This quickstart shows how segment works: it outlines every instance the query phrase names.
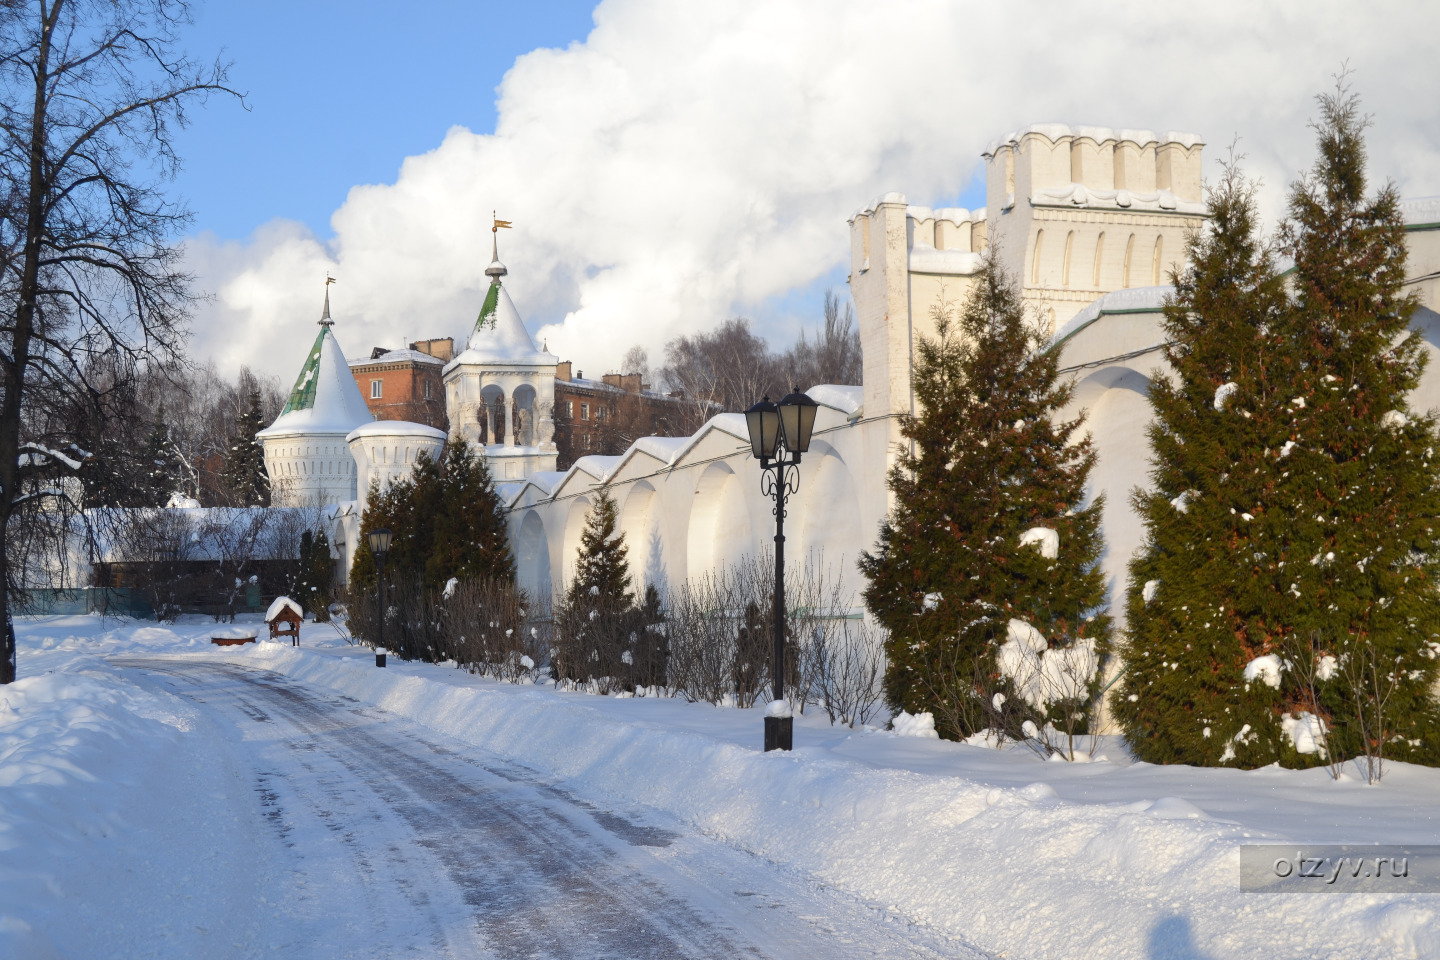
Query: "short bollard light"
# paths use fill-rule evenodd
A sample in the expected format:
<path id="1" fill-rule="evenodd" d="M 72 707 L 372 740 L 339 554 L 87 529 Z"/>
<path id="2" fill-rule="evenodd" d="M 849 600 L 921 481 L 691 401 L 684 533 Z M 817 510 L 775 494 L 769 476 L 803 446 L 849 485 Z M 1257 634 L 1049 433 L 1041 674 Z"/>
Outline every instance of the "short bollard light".
<path id="1" fill-rule="evenodd" d="M 386 667 L 387 651 L 385 647 L 377 647 L 375 650 L 375 656 L 376 666 L 381 668 Z"/>

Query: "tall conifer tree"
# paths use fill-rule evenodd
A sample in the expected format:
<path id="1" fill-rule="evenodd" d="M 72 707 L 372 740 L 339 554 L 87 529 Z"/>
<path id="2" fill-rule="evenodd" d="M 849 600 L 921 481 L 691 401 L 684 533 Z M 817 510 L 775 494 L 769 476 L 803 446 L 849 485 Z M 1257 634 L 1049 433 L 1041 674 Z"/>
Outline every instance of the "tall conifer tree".
<path id="1" fill-rule="evenodd" d="M 451 442 L 447 448 L 441 473 L 441 509 L 427 566 L 427 584 L 441 587 L 451 576 L 462 579 L 487 578 L 514 580 L 514 564 L 510 549 L 503 503 L 495 489 L 487 463 L 463 438 Z"/>
<path id="2" fill-rule="evenodd" d="M 256 435 L 264 427 L 260 393 L 254 390 L 248 399 L 247 408 L 236 416 L 235 432 L 225 459 L 221 476 L 238 506 L 267 506 L 270 501 L 270 482 L 264 462 L 263 448 Z"/>
<path id="3" fill-rule="evenodd" d="M 1319 156 L 1310 175 L 1292 188 L 1282 249 L 1296 264 L 1287 290 L 1257 232 L 1253 187 L 1231 166 L 1210 197 L 1211 224 L 1189 244 L 1190 262 L 1165 313 L 1173 378 L 1159 377 L 1152 387 L 1155 490 L 1135 495 L 1150 536 L 1131 568 L 1127 670 L 1115 704 L 1133 748 L 1143 760 L 1252 767 L 1277 761 L 1298 766 L 1322 759 L 1309 740 L 1320 731 L 1332 757 L 1349 757 L 1373 747 L 1405 759 L 1433 759 L 1440 743 L 1431 686 L 1435 682 L 1440 619 L 1435 577 L 1440 493 L 1435 483 L 1435 419 L 1409 411 L 1406 399 L 1424 367 L 1418 335 L 1406 330 L 1416 302 L 1404 293 L 1403 224 L 1393 186 L 1367 199 L 1362 115 L 1343 84 L 1320 100 Z M 1374 680 L 1385 688 L 1383 733 L 1356 721 L 1374 698 L 1374 684 L 1357 684 L 1354 667 L 1377 664 Z M 1312 732 L 1300 754 L 1292 734 L 1297 728 Z"/>
<path id="4" fill-rule="evenodd" d="M 384 527 L 392 531 L 391 551 L 387 558 L 387 579 L 421 584 L 428 589 L 441 589 L 450 578 L 488 578 L 514 580 L 514 565 L 507 536 L 504 509 L 485 461 L 462 438 L 449 444 L 441 463 L 420 454 L 411 475 L 382 488 L 371 486 L 350 582 L 367 589 L 375 584 L 375 564 L 368 545 L 368 532 Z"/>
<path id="5" fill-rule="evenodd" d="M 618 508 L 608 490 L 602 489 L 592 508 L 582 532 L 574 576 L 567 590 L 567 603 L 580 605 L 594 603 L 612 610 L 628 608 L 635 601 L 631 589 L 632 579 L 628 564 L 628 547 L 623 533 L 617 533 Z"/>
<path id="6" fill-rule="evenodd" d="M 934 310 L 937 339 L 921 338 L 917 346 L 914 388 L 920 411 L 901 430 L 914 451 L 903 453 L 888 477 L 896 506 L 883 525 L 876 553 L 864 555 L 860 566 L 870 581 L 864 599 L 888 631 L 886 699 L 894 709 L 934 713 L 941 735 L 964 738 L 993 722 L 987 706 L 1008 698 L 1012 706 L 1023 705 L 1042 723 L 1059 707 L 1070 718 L 1084 714 L 1096 690 L 1098 658 L 1106 652 L 1110 625 L 1099 566 L 1101 502 L 1086 503 L 1085 484 L 1095 458 L 1088 437 L 1076 439 L 1083 420 L 1058 417 L 1070 397 L 1070 387 L 1059 380 L 1057 352 L 1041 349 L 1045 345 L 1036 325 L 1025 317 L 1017 287 L 993 262 L 987 266 L 956 320 L 948 303 Z M 1005 672 L 996 658 L 1013 642 L 1036 644 L 1021 651 L 1037 667 L 1049 657 L 1050 674 L 1067 673 L 1067 683 L 1042 690 L 1034 673 Z M 1078 669 L 1055 671 L 1061 662 Z"/>

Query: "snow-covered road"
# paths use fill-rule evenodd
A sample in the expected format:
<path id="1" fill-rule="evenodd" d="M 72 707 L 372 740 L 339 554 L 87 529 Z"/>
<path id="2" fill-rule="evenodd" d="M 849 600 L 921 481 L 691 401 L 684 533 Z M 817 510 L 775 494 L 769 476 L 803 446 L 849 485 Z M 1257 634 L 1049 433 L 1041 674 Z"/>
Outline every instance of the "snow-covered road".
<path id="1" fill-rule="evenodd" d="M 879 957 L 977 957 L 983 954 L 900 921 L 853 898 L 640 810 L 605 810 L 556 787 L 532 771 L 360 702 L 253 667 L 188 659 L 116 658 L 111 661 L 142 687 L 179 696 L 194 705 L 196 758 L 188 785 L 151 784 L 155 791 L 181 790 L 214 804 L 215 831 L 176 828 L 168 842 L 197 849 L 170 849 L 165 856 L 225 878 L 226 906 L 196 902 L 194 918 L 174 915 L 179 903 L 147 905 L 172 926 L 221 923 L 230 956 L 307 957 Z M 243 851 L 244 863 L 213 863 L 226 850 Z"/>

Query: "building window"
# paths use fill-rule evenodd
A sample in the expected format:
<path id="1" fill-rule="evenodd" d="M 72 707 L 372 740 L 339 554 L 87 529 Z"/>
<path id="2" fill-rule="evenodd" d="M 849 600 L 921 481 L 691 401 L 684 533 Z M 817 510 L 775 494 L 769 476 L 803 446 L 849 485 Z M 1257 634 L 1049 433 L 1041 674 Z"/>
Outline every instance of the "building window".
<path id="1" fill-rule="evenodd" d="M 589 420 L 589 403 L 581 403 L 581 420 Z"/>
<path id="2" fill-rule="evenodd" d="M 566 416 L 572 420 L 574 417 L 574 401 L 566 401 Z"/>
<path id="3" fill-rule="evenodd" d="M 370 395 L 372 399 L 378 399 L 382 397 L 382 380 L 376 379 L 371 381 L 371 393 Z"/>
<path id="4" fill-rule="evenodd" d="M 432 386 L 430 380 L 425 380 L 423 383 L 423 397 L 427 400 L 431 399 L 432 395 Z"/>

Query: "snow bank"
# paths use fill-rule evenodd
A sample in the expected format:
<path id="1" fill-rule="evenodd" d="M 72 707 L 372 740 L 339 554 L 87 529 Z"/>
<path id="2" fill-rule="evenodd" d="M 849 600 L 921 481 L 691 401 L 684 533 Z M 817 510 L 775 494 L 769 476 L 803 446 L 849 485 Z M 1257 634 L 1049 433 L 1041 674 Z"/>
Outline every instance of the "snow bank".
<path id="1" fill-rule="evenodd" d="M 263 873 L 247 850 L 250 833 L 263 826 L 257 811 L 247 821 L 252 785 L 224 769 L 223 758 L 204 755 L 198 737 L 188 736 L 198 719 L 192 708 L 178 698 L 145 691 L 104 660 L 72 650 L 55 655 L 22 648 L 21 671 L 35 671 L 38 660 L 60 665 L 0 688 L 0 958 L 232 956 L 231 944 L 253 942 L 255 916 L 246 914 L 262 902 Z M 171 653 L 191 642 L 163 628 L 126 629 L 123 645 L 135 653 L 159 646 Z M 217 785 L 238 802 L 228 816 L 214 816 Z M 196 891 L 225 890 L 225 898 L 196 897 Z M 205 851 L 204 856 L 182 859 L 177 851 Z M 96 647 L 115 647 L 102 636 L 94 641 Z M 196 782 L 209 787 L 197 796 Z"/>
<path id="2" fill-rule="evenodd" d="M 893 718 L 891 724 L 893 731 L 899 736 L 938 739 L 933 716 L 930 712 L 924 712 L 914 715 L 902 710 L 898 715 Z"/>
<path id="3" fill-rule="evenodd" d="M 1440 784 L 1438 772 L 1394 764 L 1381 787 L 1329 780 L 1323 770 L 1205 770 L 1107 762 L 1043 763 L 1026 753 L 826 726 L 810 713 L 796 719 L 796 751 L 760 753 L 761 711 L 724 710 L 649 697 L 620 700 L 479 680 L 458 671 L 402 662 L 376 670 L 368 650 L 299 648 L 268 643 L 242 648 L 210 649 L 204 625 L 185 630 L 147 627 L 83 641 L 87 651 L 140 652 L 242 663 L 340 693 L 529 767 L 563 788 L 602 804 L 640 806 L 928 927 L 999 955 L 1032 958 L 1310 958 L 1321 943 L 1328 956 L 1358 958 L 1440 956 L 1440 920 L 1426 895 L 1267 896 L 1239 891 L 1237 845 L 1258 840 L 1433 842 L 1440 840 L 1427 804 Z M 100 953 L 140 956 L 139 935 L 197 938 L 188 926 L 223 922 L 183 896 L 187 890 L 227 888 L 194 872 L 237 862 L 236 872 L 255 873 L 222 817 L 207 834 L 190 832 L 185 849 L 215 850 L 206 864 L 167 861 L 165 835 L 133 830 L 137 816 L 183 833 L 190 808 L 208 809 L 208 793 L 145 790 L 148 784 L 184 785 L 197 758 L 181 729 L 206 717 L 181 716 L 167 700 L 125 693 L 115 671 L 100 664 L 79 680 L 54 675 L 32 685 L 72 712 L 20 734 L 9 702 L 0 705 L 2 767 L 17 748 L 29 759 L 27 789 L 52 791 L 18 814 L 11 787 L 0 787 L 0 853 L 0 956 L 46 954 L 22 940 L 33 929 L 63 930 L 91 904 L 102 903 L 109 917 L 119 896 L 138 912 L 123 946 Z M 131 890 L 96 890 L 87 875 L 114 877 L 122 853 L 144 874 Z M 119 843 L 73 829 L 82 807 L 121 826 Z M 54 643 L 76 647 L 80 642 L 29 634 L 21 670 L 36 670 Z M 216 944 L 255 942 L 236 929 L 190 951 L 149 950 L 162 955 L 217 956 Z M 65 838 L 36 840 L 23 861 L 3 842 L 28 842 L 49 829 Z M 17 708 L 29 721 L 53 711 L 37 698 Z M 38 785 L 46 764 L 60 767 L 61 787 Z M 163 913 L 169 903 L 184 903 L 185 930 L 168 929 L 179 912 Z M 263 902 L 254 881 L 231 902 Z M 248 796 L 254 785 L 239 784 L 231 796 Z M 59 955 L 100 955 L 57 946 Z M 137 797 L 155 808 L 137 813 Z"/>
<path id="4" fill-rule="evenodd" d="M 1283 903 L 1238 891 L 1236 846 L 1257 834 L 1179 797 L 1099 804 L 1063 802 L 1048 783 L 1001 789 L 964 778 L 868 767 L 804 745 L 790 753 L 760 753 L 758 716 L 753 748 L 608 713 L 608 698 L 562 698 L 543 688 L 485 684 L 459 686 L 349 660 L 337 663 L 317 652 L 267 644 L 235 658 L 342 692 L 503 756 L 519 759 L 575 790 L 616 803 L 648 805 L 710 835 L 998 954 L 1039 958 L 1103 957 L 1124 960 L 1169 956 L 1308 958 L 1320 942 L 1336 957 L 1423 956 L 1440 949 L 1440 922 L 1421 896 L 1383 901 L 1367 896 L 1286 897 Z M 949 747 L 936 741 L 903 737 L 893 743 Z M 664 704 L 625 700 L 636 709 Z M 1038 764 L 1047 771 L 1072 764 Z"/>

